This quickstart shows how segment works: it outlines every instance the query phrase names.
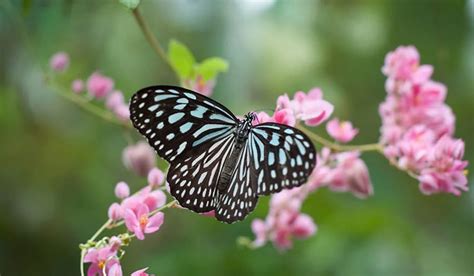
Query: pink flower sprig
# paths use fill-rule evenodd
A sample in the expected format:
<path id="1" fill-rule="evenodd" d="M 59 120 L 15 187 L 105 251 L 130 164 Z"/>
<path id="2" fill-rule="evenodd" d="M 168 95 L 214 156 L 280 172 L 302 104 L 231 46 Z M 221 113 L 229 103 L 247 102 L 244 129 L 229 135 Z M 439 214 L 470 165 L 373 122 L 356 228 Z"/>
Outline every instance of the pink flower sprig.
<path id="1" fill-rule="evenodd" d="M 399 168 L 407 171 L 420 181 L 420 191 L 428 195 L 443 192 L 450 193 L 459 196 L 462 191 L 467 191 L 467 178 L 465 172 L 468 162 L 463 160 L 464 150 L 464 142 L 453 137 L 455 117 L 449 106 L 445 103 L 447 88 L 441 83 L 431 80 L 433 65 L 420 65 L 420 59 L 418 51 L 412 46 L 402 46 L 387 54 L 382 71 L 387 77 L 386 86 L 387 95 L 385 100 L 380 106 L 379 111 L 382 121 L 380 142 L 384 147 L 384 154 L 395 165 Z"/>
<path id="2" fill-rule="evenodd" d="M 274 122 L 295 127 L 299 121 L 303 121 L 307 126 L 316 126 L 322 123 L 330 117 L 334 109 L 333 105 L 323 99 L 323 93 L 321 89 L 317 88 L 313 88 L 307 93 L 300 91 L 296 92 L 292 100 L 287 94 L 278 97 L 275 111 L 273 115 L 271 116 L 264 112 L 257 113 L 257 119 L 256 123 Z"/>

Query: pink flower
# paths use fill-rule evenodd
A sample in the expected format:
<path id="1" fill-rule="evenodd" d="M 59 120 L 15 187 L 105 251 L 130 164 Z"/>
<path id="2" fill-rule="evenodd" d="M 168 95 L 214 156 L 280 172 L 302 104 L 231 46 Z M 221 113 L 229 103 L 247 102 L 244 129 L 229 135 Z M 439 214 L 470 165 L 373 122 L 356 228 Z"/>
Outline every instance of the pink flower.
<path id="1" fill-rule="evenodd" d="M 122 276 L 122 269 L 119 263 L 114 263 L 110 268 L 107 274 L 109 276 Z"/>
<path id="2" fill-rule="evenodd" d="M 262 112 L 257 113 L 257 118 L 252 122 L 256 125 L 261 124 L 269 122 L 273 122 L 273 118 L 270 116 L 265 112 L 261 111 Z"/>
<path id="3" fill-rule="evenodd" d="M 117 106 L 116 106 L 114 110 L 114 113 L 119 120 L 126 122 L 130 119 L 130 115 L 129 106 L 126 104 L 121 104 Z"/>
<path id="4" fill-rule="evenodd" d="M 334 108 L 332 104 L 322 99 L 322 91 L 318 88 L 313 88 L 306 94 L 301 91 L 296 92 L 292 100 L 285 94 L 277 98 L 277 110 L 273 117 L 273 121 L 282 122 L 290 125 L 294 125 L 293 121 L 302 120 L 309 126 L 316 126 L 327 120 L 332 113 Z M 283 110 L 285 110 L 284 112 L 278 113 Z"/>
<path id="5" fill-rule="evenodd" d="M 194 79 L 189 79 L 184 81 L 185 85 L 191 89 L 192 90 L 209 97 L 212 93 L 215 85 L 215 80 L 211 79 L 206 81 L 201 75 L 199 75 Z"/>
<path id="6" fill-rule="evenodd" d="M 119 237 L 115 236 L 112 236 L 109 241 L 109 245 L 111 250 L 117 252 L 122 245 L 122 241 Z"/>
<path id="7" fill-rule="evenodd" d="M 293 223 L 292 232 L 293 235 L 298 238 L 306 238 L 315 234 L 317 229 L 316 225 L 311 217 L 305 214 L 299 214 Z"/>
<path id="8" fill-rule="evenodd" d="M 286 109 L 281 109 L 276 111 L 273 116 L 273 121 L 280 124 L 288 125 L 294 127 L 296 123 L 296 118 L 295 118 L 293 113 L 291 109 L 285 108 Z"/>
<path id="9" fill-rule="evenodd" d="M 144 234 L 152 233 L 158 231 L 162 224 L 164 220 L 164 215 L 161 211 L 152 216 L 148 218 L 149 210 L 146 204 L 142 204 L 138 206 L 136 213 L 130 209 L 126 209 L 124 217 L 125 219 L 125 223 L 128 229 L 134 233 L 139 240 L 144 240 Z"/>
<path id="10" fill-rule="evenodd" d="M 72 82 L 71 87 L 72 91 L 76 93 L 81 93 L 84 89 L 84 82 L 82 80 L 78 79 L 77 79 Z"/>
<path id="11" fill-rule="evenodd" d="M 118 183 L 117 183 L 115 187 L 115 194 L 117 198 L 122 199 L 128 197 L 130 193 L 130 190 L 128 184 L 122 181 Z"/>
<path id="12" fill-rule="evenodd" d="M 122 92 L 120 91 L 113 91 L 112 93 L 108 94 L 105 103 L 106 107 L 110 110 L 115 111 L 117 107 L 124 104 L 124 97 Z"/>
<path id="13" fill-rule="evenodd" d="M 326 129 L 330 136 L 332 137 L 336 140 L 340 142 L 345 143 L 349 142 L 357 135 L 358 131 L 359 130 L 353 127 L 351 122 L 347 121 L 341 121 L 341 122 L 336 118 L 327 123 L 326 125 Z"/>
<path id="14" fill-rule="evenodd" d="M 326 180 L 329 182 L 329 186 L 332 190 L 344 192 L 349 191 L 359 198 L 363 199 L 373 194 L 373 189 L 367 167 L 363 161 L 359 157 L 359 152 L 343 152 L 335 155 L 336 167 L 331 172 Z"/>
<path id="15" fill-rule="evenodd" d="M 66 70 L 69 65 L 69 56 L 67 53 L 63 52 L 58 52 L 52 56 L 50 60 L 50 68 L 55 71 L 58 72 L 62 72 Z"/>
<path id="16" fill-rule="evenodd" d="M 123 150 L 122 157 L 123 162 L 126 167 L 137 174 L 144 177 L 148 175 L 149 171 L 155 167 L 156 161 L 156 155 L 153 149 L 144 141 L 137 142 L 137 144 L 128 146 Z"/>
<path id="17" fill-rule="evenodd" d="M 152 275 L 145 272 L 148 268 L 148 267 L 141 269 L 136 271 L 131 274 L 131 276 L 152 276 Z"/>
<path id="18" fill-rule="evenodd" d="M 164 174 L 161 170 L 157 168 L 154 168 L 150 170 L 147 177 L 148 183 L 149 185 L 153 187 L 156 187 L 160 186 L 163 182 L 165 178 Z"/>
<path id="19" fill-rule="evenodd" d="M 381 71 L 388 77 L 393 77 L 396 79 L 406 79 L 410 78 L 414 71 L 418 68 L 419 62 L 419 56 L 418 52 L 414 46 L 408 46 L 404 47 L 402 46 L 397 48 L 394 52 L 390 52 L 385 59 L 385 64 Z"/>
<path id="20" fill-rule="evenodd" d="M 101 99 L 106 97 L 112 90 L 114 86 L 114 81 L 110 78 L 103 75 L 97 72 L 95 72 L 88 78 L 87 83 L 87 88 L 89 92 L 90 95 L 98 99 Z"/>
<path id="21" fill-rule="evenodd" d="M 256 219 L 252 221 L 251 228 L 253 232 L 256 237 L 255 241 L 252 243 L 257 247 L 259 247 L 264 245 L 267 239 L 267 231 L 266 226 L 264 221 L 259 219 Z"/>
<path id="22" fill-rule="evenodd" d="M 110 220 L 116 221 L 122 218 L 122 210 L 121 206 L 117 203 L 112 203 L 109 208 L 108 211 L 108 216 Z"/>
<path id="23" fill-rule="evenodd" d="M 116 255 L 118 251 L 112 250 L 110 246 L 106 246 L 101 248 L 92 248 L 88 251 L 84 257 L 84 263 L 91 263 L 88 269 L 87 275 L 90 276 L 99 275 L 103 275 L 102 272 L 104 268 L 108 275 L 110 270 L 114 265 L 119 265 L 118 259 Z M 117 270 L 117 268 L 114 269 Z"/>

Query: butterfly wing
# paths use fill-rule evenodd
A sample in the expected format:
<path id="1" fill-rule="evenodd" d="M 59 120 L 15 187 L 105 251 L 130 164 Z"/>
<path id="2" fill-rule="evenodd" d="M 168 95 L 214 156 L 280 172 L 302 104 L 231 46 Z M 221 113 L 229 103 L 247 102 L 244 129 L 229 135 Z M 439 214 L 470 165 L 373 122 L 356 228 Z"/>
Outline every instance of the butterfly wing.
<path id="1" fill-rule="evenodd" d="M 235 135 L 231 134 L 213 143 L 209 143 L 199 148 L 199 150 L 192 153 L 187 153 L 181 156 L 172 163 L 168 171 L 167 180 L 170 185 L 170 192 L 180 203 L 180 205 L 184 207 L 200 213 L 210 211 L 215 209 L 215 203 L 217 184 L 225 161 L 229 157 L 235 141 Z"/>
<path id="2" fill-rule="evenodd" d="M 157 151 L 158 155 L 171 163 L 177 158 L 185 152 L 189 154 L 194 152 L 198 152 L 200 147 L 208 143 L 214 142 L 228 136 L 236 126 L 238 119 L 225 107 L 209 98 L 189 90 L 183 88 L 171 86 L 154 86 L 142 89 L 133 95 L 130 106 L 130 117 L 134 126 L 140 133 L 146 137 L 150 145 Z"/>
<path id="3" fill-rule="evenodd" d="M 273 123 L 265 123 L 255 126 L 251 131 L 249 137 L 250 148 L 252 159 L 252 165 L 256 176 L 257 188 L 256 195 L 267 195 L 281 191 L 284 188 L 291 188 L 299 186 L 306 183 L 316 164 L 316 150 L 308 137 L 298 129 L 284 125 Z"/>

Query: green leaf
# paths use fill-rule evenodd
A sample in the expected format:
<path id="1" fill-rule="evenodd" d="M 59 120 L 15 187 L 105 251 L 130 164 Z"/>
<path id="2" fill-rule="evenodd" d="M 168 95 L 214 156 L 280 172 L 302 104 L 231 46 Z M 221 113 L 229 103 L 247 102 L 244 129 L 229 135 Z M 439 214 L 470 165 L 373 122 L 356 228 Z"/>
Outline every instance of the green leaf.
<path id="1" fill-rule="evenodd" d="M 137 8 L 140 3 L 140 0 L 119 0 L 119 2 L 125 6 L 130 9 L 134 9 Z"/>
<path id="2" fill-rule="evenodd" d="M 183 44 L 175 40 L 171 40 L 169 44 L 168 51 L 168 55 L 171 65 L 175 71 L 179 76 L 182 79 L 190 78 L 192 74 L 194 63 L 195 65 L 195 59 L 193 55 L 187 47 Z"/>
<path id="3" fill-rule="evenodd" d="M 227 61 L 221 58 L 216 57 L 212 57 L 205 60 L 199 65 L 197 66 L 196 70 L 197 74 L 201 75 L 205 81 L 212 79 L 216 77 L 218 73 L 225 72 L 228 70 L 228 66 L 229 66 Z"/>
<path id="4" fill-rule="evenodd" d="M 29 15 L 31 9 L 32 3 L 32 1 L 30 0 L 23 0 L 22 3 L 22 15 L 25 16 Z"/>

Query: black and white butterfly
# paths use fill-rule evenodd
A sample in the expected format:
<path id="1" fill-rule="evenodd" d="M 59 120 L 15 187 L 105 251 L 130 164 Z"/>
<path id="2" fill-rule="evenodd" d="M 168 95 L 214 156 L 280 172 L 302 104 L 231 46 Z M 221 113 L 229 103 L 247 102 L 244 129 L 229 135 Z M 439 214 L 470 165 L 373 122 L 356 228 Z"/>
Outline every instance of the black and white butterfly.
<path id="1" fill-rule="evenodd" d="M 130 116 L 135 128 L 148 139 L 149 144 L 156 150 L 159 155 L 170 163 L 167 179 L 171 193 L 182 206 L 199 213 L 215 210 L 215 215 L 218 220 L 230 223 L 244 219 L 255 207 L 259 196 L 278 192 L 285 188 L 293 188 L 305 183 L 316 164 L 316 151 L 308 137 L 298 129 L 275 123 L 265 123 L 253 126 L 252 122 L 257 118 L 254 112 L 248 113 L 242 121 L 225 107 L 212 99 L 184 88 L 171 86 L 152 86 L 140 90 L 132 96 L 130 107 Z"/>

